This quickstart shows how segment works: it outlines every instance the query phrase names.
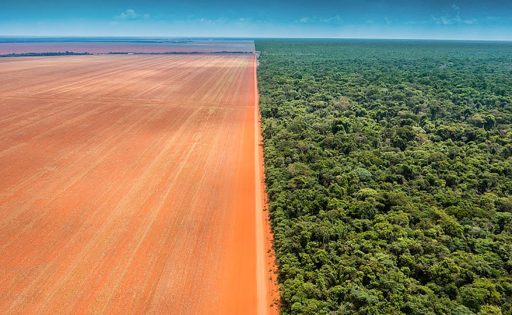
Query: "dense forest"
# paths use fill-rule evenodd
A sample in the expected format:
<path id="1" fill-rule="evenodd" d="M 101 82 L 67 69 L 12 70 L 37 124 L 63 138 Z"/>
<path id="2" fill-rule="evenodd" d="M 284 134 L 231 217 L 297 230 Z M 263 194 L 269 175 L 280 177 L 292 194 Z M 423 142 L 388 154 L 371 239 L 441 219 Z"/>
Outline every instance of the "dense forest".
<path id="1" fill-rule="evenodd" d="M 274 234 L 283 314 L 512 314 L 512 43 L 487 42 L 325 40 L 258 40 L 255 47 L 261 52 L 258 71 L 269 209 Z"/>

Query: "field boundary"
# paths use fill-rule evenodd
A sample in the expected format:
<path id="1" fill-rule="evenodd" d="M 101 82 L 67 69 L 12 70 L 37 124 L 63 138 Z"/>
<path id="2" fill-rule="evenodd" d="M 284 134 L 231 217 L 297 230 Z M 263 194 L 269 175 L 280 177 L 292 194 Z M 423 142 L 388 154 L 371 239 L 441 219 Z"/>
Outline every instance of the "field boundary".
<path id="1" fill-rule="evenodd" d="M 67 51 L 63 52 L 42 52 L 26 53 L 22 53 L 0 54 L 0 58 L 19 57 L 40 57 L 63 56 L 71 56 L 104 55 L 227 55 L 241 55 L 254 54 L 254 52 L 246 51 L 226 51 L 204 52 L 199 51 L 181 52 L 118 52 L 100 53 L 80 52 L 76 52 Z"/>
<path id="2" fill-rule="evenodd" d="M 279 293 L 276 275 L 276 265 L 275 256 L 273 248 L 273 236 L 269 218 L 264 169 L 264 161 L 263 142 L 261 124 L 261 117 L 259 107 L 259 96 L 257 70 L 258 62 L 258 55 L 255 53 L 254 66 L 255 112 L 254 116 L 255 122 L 255 143 L 256 147 L 255 154 L 255 179 L 256 183 L 255 187 L 256 191 L 255 209 L 256 219 L 256 248 L 257 252 L 256 257 L 257 260 L 256 265 L 257 297 L 257 315 L 279 314 Z"/>

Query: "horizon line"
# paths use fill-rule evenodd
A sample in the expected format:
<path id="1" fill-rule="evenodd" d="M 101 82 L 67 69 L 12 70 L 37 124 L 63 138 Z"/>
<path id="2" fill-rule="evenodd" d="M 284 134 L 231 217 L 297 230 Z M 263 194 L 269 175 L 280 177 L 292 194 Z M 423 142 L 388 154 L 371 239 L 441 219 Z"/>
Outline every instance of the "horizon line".
<path id="1" fill-rule="evenodd" d="M 83 39 L 92 38 L 129 38 L 134 39 L 138 38 L 145 39 L 220 39 L 244 39 L 248 40 L 267 39 L 318 39 L 333 40 L 337 39 L 344 40 L 399 40 L 422 41 L 464 41 L 487 42 L 512 42 L 512 39 L 504 39 L 502 38 L 490 39 L 470 38 L 472 39 L 454 38 L 425 38 L 403 37 L 307 37 L 285 36 L 252 36 L 254 37 L 246 36 L 194 36 L 148 35 L 137 36 L 135 35 L 6 35 L 0 34 L 0 38 L 36 38 L 40 39 L 65 38 L 78 38 L 76 39 L 85 38 Z"/>

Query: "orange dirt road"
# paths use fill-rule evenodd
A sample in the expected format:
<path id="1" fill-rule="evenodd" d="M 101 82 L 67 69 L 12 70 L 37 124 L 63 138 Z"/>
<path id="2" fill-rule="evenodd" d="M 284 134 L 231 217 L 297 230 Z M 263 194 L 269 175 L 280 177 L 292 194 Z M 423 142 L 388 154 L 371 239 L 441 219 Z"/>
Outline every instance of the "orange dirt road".
<path id="1" fill-rule="evenodd" d="M 0 58 L 0 314 L 106 313 L 129 314 L 155 313 L 168 314 L 258 314 L 274 313 L 265 294 L 268 285 L 265 262 L 266 249 L 262 249 L 260 213 L 261 201 L 259 182 L 258 133 L 255 74 L 255 57 L 251 55 L 185 55 L 143 56 L 76 56 L 41 58 Z"/>

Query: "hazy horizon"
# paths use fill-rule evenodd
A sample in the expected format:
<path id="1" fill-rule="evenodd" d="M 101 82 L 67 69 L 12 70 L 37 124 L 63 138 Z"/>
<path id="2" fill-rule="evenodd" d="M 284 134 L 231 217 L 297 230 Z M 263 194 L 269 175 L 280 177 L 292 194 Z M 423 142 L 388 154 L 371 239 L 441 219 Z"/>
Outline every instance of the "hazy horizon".
<path id="1" fill-rule="evenodd" d="M 136 1 L 92 0 L 87 2 L 71 3 L 61 0 L 40 1 L 30 0 L 0 3 L 0 36 L 87 37 L 159 37 L 174 38 L 178 37 L 227 38 L 329 38 L 356 39 L 420 39 L 443 40 L 512 40 L 512 2 L 501 0 L 481 2 L 473 0 L 459 1 L 448 1 L 395 0 L 383 2 L 378 0 L 346 1 L 320 0 L 316 1 L 271 1 L 265 0 L 255 3 L 242 3 L 230 0 L 222 0 L 212 4 L 205 0 L 197 0 L 186 3 L 173 1 L 153 1 L 146 3 Z"/>
<path id="2" fill-rule="evenodd" d="M 274 39 L 279 40 L 292 40 L 296 39 L 311 40 L 353 40 L 400 41 L 428 41 L 479 42 L 512 42 L 512 39 L 476 39 L 426 38 L 398 38 L 384 37 L 380 38 L 372 37 L 247 37 L 213 36 L 155 36 L 149 35 L 141 36 L 121 35 L 117 36 L 111 35 L 93 35 L 81 36 L 59 35 L 8 35 L 0 34 L 0 40 L 9 38 L 16 39 L 70 39 L 74 40 L 89 39 L 101 39 L 105 40 L 110 39 L 114 40 L 119 39 L 133 40 L 142 39 L 151 40 L 149 39 L 160 40 L 186 39 L 195 40 L 263 40 L 267 39 L 270 40 Z"/>

